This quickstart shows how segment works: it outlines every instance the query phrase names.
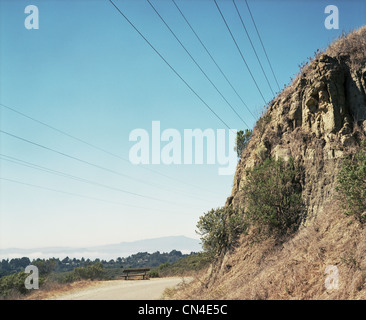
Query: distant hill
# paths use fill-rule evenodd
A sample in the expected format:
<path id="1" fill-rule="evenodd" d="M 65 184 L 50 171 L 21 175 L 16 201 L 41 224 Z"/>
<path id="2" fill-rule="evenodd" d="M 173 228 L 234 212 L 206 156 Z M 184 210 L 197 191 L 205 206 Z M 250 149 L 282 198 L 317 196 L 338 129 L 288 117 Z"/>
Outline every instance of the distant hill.
<path id="1" fill-rule="evenodd" d="M 48 247 L 28 249 L 14 248 L 0 249 L 0 259 L 15 258 L 26 256 L 30 258 L 49 258 L 53 257 L 58 258 L 63 258 L 67 256 L 71 258 L 80 258 L 82 257 L 92 259 L 98 258 L 101 259 L 114 259 L 120 257 L 126 257 L 139 252 L 147 252 L 152 253 L 157 251 L 164 252 L 169 252 L 173 250 L 177 250 L 183 253 L 198 252 L 202 250 L 202 248 L 199 240 L 182 236 L 169 236 L 167 237 L 163 237 L 150 239 L 146 239 L 130 242 L 122 242 L 120 243 L 81 248 L 82 247 Z"/>

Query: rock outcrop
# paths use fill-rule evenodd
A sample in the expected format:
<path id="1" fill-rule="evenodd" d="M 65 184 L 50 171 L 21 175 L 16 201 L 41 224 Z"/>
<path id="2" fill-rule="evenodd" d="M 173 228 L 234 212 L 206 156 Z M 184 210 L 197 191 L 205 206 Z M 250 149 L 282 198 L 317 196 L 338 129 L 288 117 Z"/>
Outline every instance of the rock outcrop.
<path id="1" fill-rule="evenodd" d="M 184 299 L 366 299 L 366 229 L 346 216 L 338 201 L 335 189 L 337 174 L 346 155 L 359 149 L 361 141 L 366 139 L 366 26 L 337 40 L 323 53 L 319 54 L 303 69 L 290 86 L 286 88 L 270 103 L 266 112 L 257 122 L 251 140 L 241 156 L 236 171 L 231 195 L 226 202 L 227 206 L 245 206 L 245 194 L 243 190 L 248 170 L 270 157 L 288 160 L 291 156 L 301 169 L 301 179 L 302 195 L 306 209 L 303 222 L 297 232 L 288 238 L 279 240 L 272 236 L 259 242 L 255 235 L 251 237 L 250 231 L 240 239 L 239 245 L 229 252 L 200 279 L 178 292 L 175 298 Z M 339 286 L 335 289 L 330 289 L 324 284 L 329 267 L 336 268 Z"/>
<path id="2" fill-rule="evenodd" d="M 237 167 L 231 196 L 227 200 L 226 205 L 239 205 L 245 200 L 242 188 L 246 175 L 246 171 L 261 162 L 267 157 L 281 158 L 287 161 L 291 156 L 303 169 L 304 176 L 302 180 L 303 198 L 306 206 L 308 219 L 317 215 L 325 202 L 334 195 L 335 179 L 340 163 L 344 156 L 359 146 L 361 140 L 366 136 L 366 26 L 350 35 L 338 40 L 344 46 L 352 47 L 359 45 L 358 49 L 346 54 L 337 50 L 341 45 L 329 49 L 316 57 L 306 66 L 289 87 L 279 94 L 270 104 L 267 111 L 257 123 L 251 141 L 243 153 Z M 363 50 L 364 56 L 358 51 Z"/>

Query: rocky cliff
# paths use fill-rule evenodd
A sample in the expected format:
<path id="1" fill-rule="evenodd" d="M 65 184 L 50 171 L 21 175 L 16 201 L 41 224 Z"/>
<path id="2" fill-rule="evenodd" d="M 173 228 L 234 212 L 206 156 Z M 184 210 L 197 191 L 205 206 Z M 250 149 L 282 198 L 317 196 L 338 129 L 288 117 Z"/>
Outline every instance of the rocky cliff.
<path id="1" fill-rule="evenodd" d="M 236 170 L 232 193 L 226 204 L 239 205 L 243 199 L 242 186 L 245 180 L 246 171 L 259 163 L 267 157 L 282 158 L 286 160 L 291 156 L 305 170 L 302 183 L 303 195 L 307 211 L 306 217 L 310 218 L 319 213 L 325 201 L 333 196 L 335 178 L 340 162 L 344 156 L 358 147 L 366 132 L 366 27 L 340 39 L 327 49 L 324 53 L 320 53 L 303 69 L 290 86 L 271 102 L 266 112 L 258 122 L 254 130 L 252 139 L 242 155 Z"/>
<path id="2" fill-rule="evenodd" d="M 210 270 L 197 281 L 177 293 L 176 298 L 233 299 L 366 299 L 366 228 L 352 221 L 344 213 L 340 206 L 335 188 L 338 172 L 345 156 L 358 150 L 362 140 L 366 140 L 366 26 L 336 40 L 325 51 L 317 53 L 312 61 L 305 66 L 289 86 L 284 89 L 269 105 L 265 113 L 257 122 L 251 140 L 241 156 L 236 171 L 231 195 L 226 202 L 226 206 L 243 206 L 245 199 L 244 187 L 247 176 L 247 170 L 257 166 L 269 157 L 287 160 L 292 157 L 298 166 L 302 168 L 301 187 L 305 210 L 302 224 L 294 235 L 282 242 L 272 238 L 259 242 L 247 235 L 243 236 L 235 250 L 226 254 L 220 262 L 220 266 Z M 337 270 L 337 287 L 329 288 L 325 284 L 330 269 Z"/>

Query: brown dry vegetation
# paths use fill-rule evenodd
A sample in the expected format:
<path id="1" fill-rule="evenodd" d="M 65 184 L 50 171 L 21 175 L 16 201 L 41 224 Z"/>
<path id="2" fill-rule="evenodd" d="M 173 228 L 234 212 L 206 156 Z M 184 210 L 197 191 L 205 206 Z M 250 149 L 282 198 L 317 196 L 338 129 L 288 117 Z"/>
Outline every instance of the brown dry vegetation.
<path id="1" fill-rule="evenodd" d="M 240 158 L 234 180 L 232 193 L 225 206 L 242 206 L 245 200 L 244 188 L 247 170 L 259 164 L 267 157 L 292 157 L 303 169 L 302 194 L 307 211 L 305 220 L 297 232 L 289 238 L 281 240 L 272 236 L 259 242 L 254 233 L 242 236 L 239 244 L 234 251 L 226 254 L 220 262 L 215 265 L 215 272 L 209 269 L 202 273 L 197 280 L 181 289 L 169 294 L 168 299 L 366 299 L 366 228 L 352 218 L 345 215 L 339 200 L 339 196 L 335 190 L 336 178 L 344 157 L 358 150 L 361 141 L 366 139 L 366 26 L 347 35 L 342 35 L 325 50 L 316 52 L 314 59 L 302 67 L 292 84 L 284 89 L 269 105 L 267 110 L 254 129 L 252 139 Z M 328 276 L 325 272 L 328 265 L 337 266 L 339 273 L 339 289 L 326 290 L 325 281 Z"/>
<path id="2" fill-rule="evenodd" d="M 78 281 L 71 283 L 62 284 L 57 282 L 49 282 L 44 284 L 41 288 L 37 290 L 33 290 L 30 294 L 23 296 L 25 295 L 15 297 L 11 297 L 11 300 L 15 299 L 24 300 L 48 300 L 65 293 L 72 293 L 78 291 L 82 289 L 100 285 L 101 281 L 81 280 L 83 281 Z"/>
<path id="3" fill-rule="evenodd" d="M 208 284 L 208 288 L 204 285 L 208 280 L 209 271 L 200 275 L 200 279 L 170 295 L 168 299 L 311 299 L 366 299 L 366 229 L 343 214 L 337 203 L 329 203 L 323 213 L 316 218 L 307 227 L 303 226 L 291 240 L 281 244 L 272 238 L 257 243 L 250 235 L 243 237 L 239 247 L 223 261 L 221 269 L 214 284 Z M 328 265 L 336 265 L 339 272 L 339 288 L 327 290 L 325 286 L 326 277 L 325 270 Z"/>
<path id="4" fill-rule="evenodd" d="M 335 41 L 331 43 L 324 53 L 332 57 L 342 56 L 348 59 L 349 66 L 354 69 L 357 69 L 364 65 L 366 58 L 366 25 L 357 30 L 354 30 L 348 34 L 343 34 Z"/>

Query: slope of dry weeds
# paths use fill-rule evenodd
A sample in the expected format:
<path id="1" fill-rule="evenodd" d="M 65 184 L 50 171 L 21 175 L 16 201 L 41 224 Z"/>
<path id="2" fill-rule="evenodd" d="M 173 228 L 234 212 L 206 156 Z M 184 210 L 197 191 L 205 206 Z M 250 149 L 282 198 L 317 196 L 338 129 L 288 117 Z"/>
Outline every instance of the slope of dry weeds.
<path id="1" fill-rule="evenodd" d="M 214 284 L 210 284 L 207 289 L 203 284 L 207 279 L 208 272 L 192 284 L 175 293 L 171 298 L 176 299 L 306 299 L 366 299 L 366 230 L 346 216 L 338 209 L 338 205 L 333 203 L 327 205 L 325 210 L 307 226 L 302 228 L 291 240 L 280 244 L 271 239 L 255 243 L 251 236 L 242 237 L 242 242 L 235 252 L 226 258 L 223 262 L 221 270 Z M 338 280 L 338 289 L 326 289 L 325 283 L 326 277 L 332 277 L 332 273 L 326 274 L 326 267 L 331 265 L 337 267 L 339 273 Z"/>

